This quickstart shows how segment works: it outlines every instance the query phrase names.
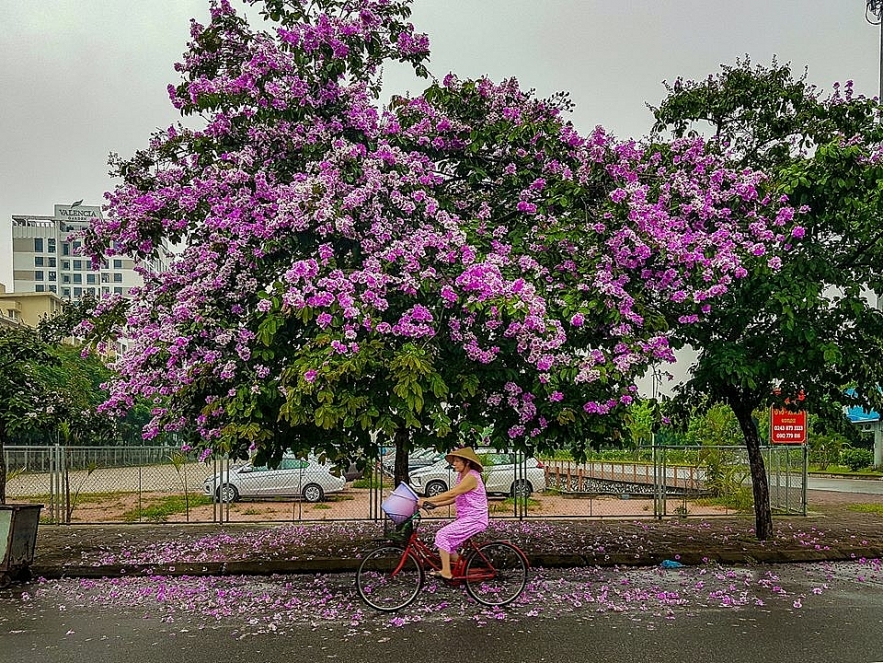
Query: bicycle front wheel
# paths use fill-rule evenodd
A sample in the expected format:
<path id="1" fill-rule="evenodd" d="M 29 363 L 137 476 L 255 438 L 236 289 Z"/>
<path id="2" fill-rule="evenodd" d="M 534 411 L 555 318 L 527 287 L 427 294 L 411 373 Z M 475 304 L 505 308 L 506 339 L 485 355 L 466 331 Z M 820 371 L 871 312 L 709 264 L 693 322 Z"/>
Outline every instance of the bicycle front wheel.
<path id="1" fill-rule="evenodd" d="M 405 607 L 415 599 L 421 588 L 424 581 L 423 569 L 413 554 L 398 546 L 383 546 L 373 551 L 364 558 L 357 571 L 356 586 L 360 597 L 370 606 L 380 611 L 391 612 Z"/>
<path id="2" fill-rule="evenodd" d="M 480 546 L 468 560 L 465 572 L 467 593 L 478 602 L 488 606 L 502 606 L 510 603 L 518 597 L 525 587 L 527 576 L 527 563 L 522 553 L 511 544 L 504 542 L 492 542 Z"/>

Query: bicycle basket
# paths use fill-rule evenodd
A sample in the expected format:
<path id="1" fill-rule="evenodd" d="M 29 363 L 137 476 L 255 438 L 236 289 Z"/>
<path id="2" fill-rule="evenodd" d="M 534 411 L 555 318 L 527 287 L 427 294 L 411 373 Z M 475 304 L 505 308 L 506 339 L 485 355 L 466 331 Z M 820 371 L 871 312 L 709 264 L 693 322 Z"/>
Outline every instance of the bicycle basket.
<path id="1" fill-rule="evenodd" d="M 404 544 L 408 541 L 416 528 L 416 525 L 419 520 L 419 514 L 418 513 L 396 526 L 386 528 L 385 535 L 388 540 L 395 543 Z"/>

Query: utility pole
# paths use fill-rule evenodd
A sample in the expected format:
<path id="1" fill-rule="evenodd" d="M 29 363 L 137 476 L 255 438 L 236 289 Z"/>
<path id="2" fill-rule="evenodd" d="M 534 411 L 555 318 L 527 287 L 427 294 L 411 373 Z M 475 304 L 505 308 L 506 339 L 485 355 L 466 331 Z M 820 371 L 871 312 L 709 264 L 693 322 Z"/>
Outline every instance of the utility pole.
<path id="1" fill-rule="evenodd" d="M 880 42 L 879 81 L 878 94 L 877 98 L 878 102 L 883 103 L 883 0 L 866 0 L 866 20 L 873 25 L 880 25 Z M 878 456 L 883 463 L 883 461 L 883 432 L 878 443 L 877 436 L 875 433 L 875 462 Z M 883 296 L 877 294 L 877 308 L 883 311 Z"/>
<path id="2" fill-rule="evenodd" d="M 883 0 L 866 0 L 866 19 L 871 25 L 881 25 L 880 40 L 880 55 L 879 76 L 878 99 L 883 103 Z"/>

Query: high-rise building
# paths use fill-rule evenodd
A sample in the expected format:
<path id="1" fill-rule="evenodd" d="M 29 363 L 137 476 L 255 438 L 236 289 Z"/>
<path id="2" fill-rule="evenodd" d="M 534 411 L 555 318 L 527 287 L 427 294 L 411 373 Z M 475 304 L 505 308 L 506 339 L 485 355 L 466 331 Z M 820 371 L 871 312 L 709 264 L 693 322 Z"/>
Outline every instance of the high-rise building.
<path id="1" fill-rule="evenodd" d="M 73 235 L 87 228 L 94 219 L 101 219 L 101 207 L 76 204 L 54 205 L 54 216 L 12 215 L 13 276 L 12 291 L 17 292 L 51 292 L 66 300 L 77 300 L 86 295 L 100 296 L 115 293 L 127 296 L 131 288 L 142 284 L 142 279 L 134 270 L 134 260 L 125 256 L 110 256 L 100 264 L 93 266 L 91 259 L 81 254 L 81 241 Z M 157 271 L 166 271 L 170 253 L 164 251 L 162 257 L 150 266 Z"/>

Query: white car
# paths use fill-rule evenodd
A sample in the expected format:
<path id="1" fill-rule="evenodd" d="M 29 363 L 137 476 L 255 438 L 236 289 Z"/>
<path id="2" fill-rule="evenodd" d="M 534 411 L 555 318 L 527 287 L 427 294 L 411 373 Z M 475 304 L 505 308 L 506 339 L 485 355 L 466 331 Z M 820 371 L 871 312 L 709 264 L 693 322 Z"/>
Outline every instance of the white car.
<path id="1" fill-rule="evenodd" d="M 215 497 L 218 501 L 231 502 L 243 498 L 255 498 L 300 497 L 309 502 L 321 502 L 327 494 L 342 491 L 346 484 L 346 478 L 342 476 L 338 477 L 331 473 L 332 466 L 285 455 L 276 469 L 264 465 L 258 466 L 248 463 L 230 468 L 229 473 L 223 472 L 206 479 L 203 488 L 206 495 Z"/>
<path id="2" fill-rule="evenodd" d="M 476 449 L 476 453 L 483 462 L 484 468 L 482 476 L 488 494 L 500 494 L 523 497 L 529 496 L 533 492 L 539 492 L 545 489 L 545 469 L 542 463 L 535 458 L 530 457 L 525 459 L 521 454 L 491 450 Z M 455 484 L 456 473 L 444 458 L 434 464 L 415 470 L 409 474 L 411 487 L 419 494 L 429 498 L 447 490 Z"/>

